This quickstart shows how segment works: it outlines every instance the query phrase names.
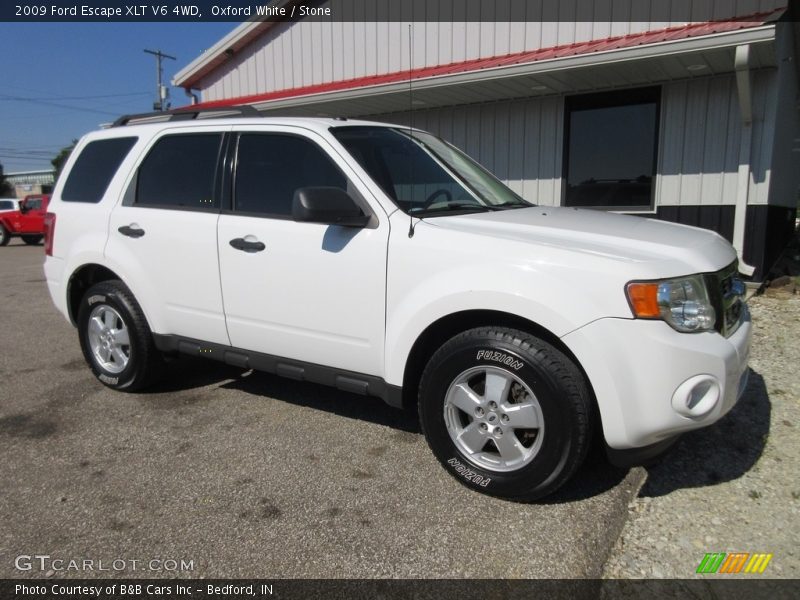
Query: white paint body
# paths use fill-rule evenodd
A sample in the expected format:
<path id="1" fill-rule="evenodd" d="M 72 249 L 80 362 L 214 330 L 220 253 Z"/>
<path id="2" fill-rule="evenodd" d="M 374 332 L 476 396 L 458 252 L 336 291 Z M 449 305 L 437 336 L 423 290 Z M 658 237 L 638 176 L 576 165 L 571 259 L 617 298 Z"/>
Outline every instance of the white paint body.
<path id="1" fill-rule="evenodd" d="M 415 234 L 409 238 L 409 217 L 399 210 L 328 131 L 338 121 L 306 119 L 216 119 L 207 123 L 134 125 L 89 134 L 79 143 L 54 191 L 49 210 L 57 215 L 53 253 L 45 262 L 45 274 L 54 303 L 69 319 L 68 286 L 71 276 L 85 264 L 103 265 L 122 279 L 135 295 L 154 334 L 173 334 L 378 377 L 395 386 L 402 386 L 406 363 L 415 341 L 431 324 L 448 315 L 467 310 L 488 310 L 517 315 L 558 336 L 585 372 L 597 401 L 607 444 L 618 449 L 643 447 L 680 432 L 711 424 L 727 412 L 737 400 L 746 366 L 751 329 L 748 317 L 729 339 L 715 332 L 680 334 L 664 322 L 633 319 L 624 291 L 627 282 L 718 271 L 736 260 L 736 252 L 720 235 L 704 230 L 636 217 L 546 206 L 468 215 L 415 219 Z M 372 209 L 378 226 L 356 229 L 224 213 L 181 211 L 123 205 L 123 198 L 143 157 L 159 136 L 175 131 L 287 131 L 310 138 L 334 160 Z M 61 191 L 76 157 L 88 141 L 115 136 L 139 137 L 97 205 L 61 201 Z M 707 374 L 719 380 L 721 401 L 703 418 L 686 418 L 672 409 L 671 396 L 689 378 Z M 266 245 L 266 251 L 251 255 L 230 248 L 229 239 L 251 235 Z M 116 229 L 136 223 L 148 234 L 135 240 L 121 235 Z"/>

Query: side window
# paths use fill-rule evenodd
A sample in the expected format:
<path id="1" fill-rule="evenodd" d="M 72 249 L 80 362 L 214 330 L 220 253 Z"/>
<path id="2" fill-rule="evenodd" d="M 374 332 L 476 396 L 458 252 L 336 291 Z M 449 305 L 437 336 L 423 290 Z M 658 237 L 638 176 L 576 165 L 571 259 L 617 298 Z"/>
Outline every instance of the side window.
<path id="1" fill-rule="evenodd" d="M 26 202 L 26 208 L 29 210 L 37 210 L 41 209 L 42 202 L 41 198 L 32 198 Z"/>
<path id="2" fill-rule="evenodd" d="M 168 135 L 158 140 L 139 167 L 135 204 L 149 206 L 195 208 L 199 209 L 218 208 L 219 200 L 214 193 L 215 178 L 222 137 L 221 133 L 212 134 L 194 134 Z"/>
<path id="3" fill-rule="evenodd" d="M 62 202 L 74 202 L 97 203 L 102 199 L 111 180 L 122 162 L 136 141 L 137 137 L 122 137 L 94 141 L 87 144 L 81 152 L 69 173 L 61 195 Z"/>
<path id="4" fill-rule="evenodd" d="M 327 155 L 313 142 L 302 137 L 280 134 L 242 134 L 238 143 L 237 167 L 234 185 L 234 211 L 279 217 L 291 216 L 294 193 L 298 188 L 319 186 L 336 187 L 347 190 L 347 179 Z"/>

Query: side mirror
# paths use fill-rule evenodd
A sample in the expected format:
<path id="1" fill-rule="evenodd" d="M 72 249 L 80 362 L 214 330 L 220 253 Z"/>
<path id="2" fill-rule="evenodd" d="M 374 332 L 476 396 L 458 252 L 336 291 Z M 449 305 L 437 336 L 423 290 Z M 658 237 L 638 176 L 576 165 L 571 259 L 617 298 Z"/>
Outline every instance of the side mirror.
<path id="1" fill-rule="evenodd" d="M 362 210 L 344 190 L 334 187 L 304 187 L 296 190 L 293 199 L 292 216 L 295 221 L 320 223 L 348 227 L 365 227 L 369 221 L 369 216 L 364 214 Z"/>
<path id="2" fill-rule="evenodd" d="M 20 213 L 23 214 L 27 213 L 29 211 L 29 207 L 24 203 L 20 203 L 19 208 Z"/>

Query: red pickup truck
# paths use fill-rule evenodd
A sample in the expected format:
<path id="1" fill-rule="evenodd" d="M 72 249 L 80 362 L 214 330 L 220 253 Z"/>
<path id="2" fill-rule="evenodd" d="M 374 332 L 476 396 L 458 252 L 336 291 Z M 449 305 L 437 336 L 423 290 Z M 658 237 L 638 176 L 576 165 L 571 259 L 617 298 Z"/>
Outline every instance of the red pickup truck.
<path id="1" fill-rule="evenodd" d="M 27 244 L 32 245 L 38 244 L 42 241 L 44 233 L 44 219 L 51 195 L 27 195 L 20 203 L 18 211 L 0 212 L 0 246 L 7 245 L 11 237 L 18 236 Z"/>

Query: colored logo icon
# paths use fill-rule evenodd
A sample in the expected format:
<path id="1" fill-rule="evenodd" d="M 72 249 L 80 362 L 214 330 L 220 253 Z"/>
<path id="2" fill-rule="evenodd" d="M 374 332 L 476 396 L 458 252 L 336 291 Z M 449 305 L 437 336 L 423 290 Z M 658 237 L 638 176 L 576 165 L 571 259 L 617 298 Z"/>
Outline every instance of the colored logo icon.
<path id="1" fill-rule="evenodd" d="M 763 573 L 774 555 L 770 553 L 706 553 L 697 568 L 695 573 L 704 574 L 714 574 Z"/>

